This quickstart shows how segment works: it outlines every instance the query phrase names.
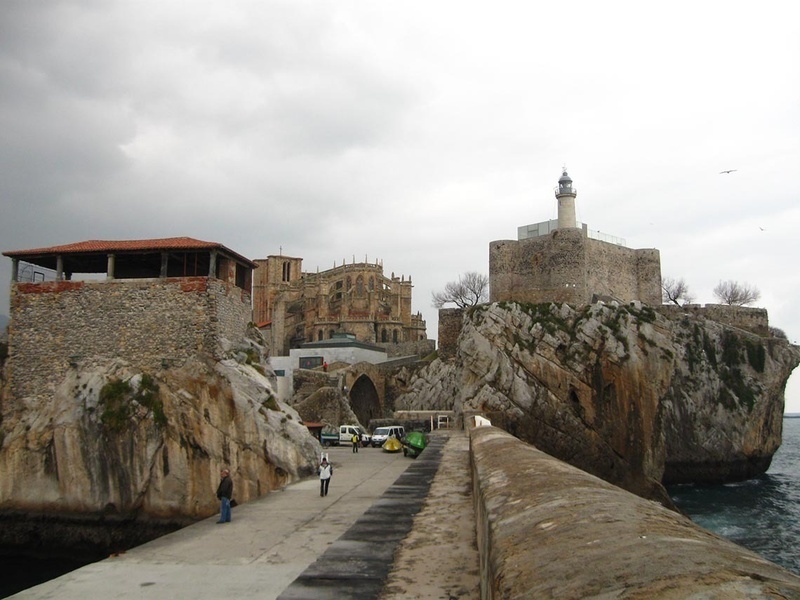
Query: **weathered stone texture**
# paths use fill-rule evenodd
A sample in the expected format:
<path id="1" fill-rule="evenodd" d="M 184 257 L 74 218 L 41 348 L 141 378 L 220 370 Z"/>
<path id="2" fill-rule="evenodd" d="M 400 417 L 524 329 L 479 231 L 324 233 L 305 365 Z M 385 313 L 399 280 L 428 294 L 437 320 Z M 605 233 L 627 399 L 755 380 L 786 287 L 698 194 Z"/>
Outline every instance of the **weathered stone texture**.
<path id="1" fill-rule="evenodd" d="M 685 305 L 681 306 L 671 305 L 662 305 L 654 307 L 657 311 L 672 319 L 679 319 L 685 317 L 702 318 L 746 330 L 761 336 L 769 336 L 768 314 L 766 309 L 740 306 L 733 306 L 718 304 L 707 304 L 705 305 Z"/>
<path id="2" fill-rule="evenodd" d="M 559 229 L 548 235 L 519 241 L 507 240 L 490 242 L 490 300 L 494 302 L 510 300 L 529 303 L 558 302 L 581 304 L 590 302 L 594 294 L 605 295 L 624 301 L 639 301 L 649 304 L 659 304 L 661 300 L 659 251 L 652 249 L 636 250 L 590 238 L 581 229 Z"/>
<path id="3" fill-rule="evenodd" d="M 635 496 L 553 458 L 494 427 L 477 427 L 470 432 L 473 491 L 481 569 L 481 598 L 495 598 L 795 598 L 800 597 L 800 577 L 731 542 L 702 529 L 683 516 Z"/>
<path id="4" fill-rule="evenodd" d="M 58 382 L 62 381 L 71 368 L 86 369 L 102 359 L 124 357 L 137 367 L 152 371 L 167 366 L 178 366 L 199 352 L 220 358 L 223 348 L 223 339 L 234 343 L 242 340 L 250 315 L 249 295 L 236 287 L 215 279 L 197 277 L 153 280 L 116 280 L 97 282 L 54 282 L 50 284 L 15 284 L 12 289 L 11 306 L 10 351 L 8 371 L 12 395 L 17 398 L 52 395 Z"/>
<path id="5" fill-rule="evenodd" d="M 422 340 L 397 343 L 398 344 L 376 342 L 375 345 L 383 348 L 386 350 L 388 358 L 392 358 L 414 356 L 425 357 L 432 353 L 436 350 L 436 341 L 431 339 Z"/>
<path id="6" fill-rule="evenodd" d="M 265 259 L 255 261 L 259 266 L 255 273 L 253 290 L 254 298 L 253 315 L 257 323 L 270 322 L 269 331 L 272 351 L 279 355 L 288 355 L 289 348 L 295 348 L 303 343 L 330 339 L 334 333 L 351 333 L 361 342 L 391 344 L 426 341 L 426 325 L 421 314 L 411 312 L 413 284 L 409 278 L 384 275 L 382 264 L 365 262 L 346 264 L 317 273 L 303 273 L 301 258 L 272 255 Z"/>
<path id="7" fill-rule="evenodd" d="M 544 451 L 640 495 L 670 503 L 661 481 L 738 481 L 764 472 L 780 443 L 784 385 L 800 360 L 800 349 L 781 339 L 760 336 L 702 318 L 667 318 L 646 306 L 597 304 L 574 307 L 564 304 L 523 305 L 510 302 L 479 306 L 468 312 L 459 338 L 456 359 L 449 361 L 438 360 L 411 376 L 405 394 L 397 398 L 395 407 L 402 410 L 453 409 L 458 414 L 477 412 L 487 415 L 494 423 Z"/>
<path id="8" fill-rule="evenodd" d="M 456 308 L 439 309 L 438 339 L 439 347 L 438 357 L 442 360 L 449 360 L 456 356 L 458 337 L 461 331 L 464 313 L 464 309 Z"/>
<path id="9" fill-rule="evenodd" d="M 313 472 L 319 447 L 294 410 L 275 401 L 268 378 L 256 367 L 229 359 L 218 362 L 194 356 L 180 368 L 160 369 L 151 375 L 158 387 L 157 398 L 164 414 L 161 421 L 154 410 L 127 396 L 124 401 L 132 410 L 125 419 L 109 418 L 100 392 L 107 383 L 117 380 L 129 382 L 134 390 L 141 385 L 143 373 L 121 358 L 98 362 L 90 369 L 70 371 L 58 384 L 53 396 L 3 400 L 2 408 L 2 450 L 0 454 L 0 489 L 0 509 L 19 511 L 125 515 L 143 518 L 195 518 L 209 516 L 219 509 L 215 493 L 221 467 L 230 467 L 235 483 L 235 496 L 240 502 L 255 498 Z"/>

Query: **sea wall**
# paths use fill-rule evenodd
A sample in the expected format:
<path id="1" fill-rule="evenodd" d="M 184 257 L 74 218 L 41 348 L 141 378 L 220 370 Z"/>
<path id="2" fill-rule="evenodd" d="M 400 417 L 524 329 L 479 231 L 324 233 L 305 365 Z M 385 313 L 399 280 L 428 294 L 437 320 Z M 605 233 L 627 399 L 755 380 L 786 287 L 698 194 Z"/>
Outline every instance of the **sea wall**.
<path id="1" fill-rule="evenodd" d="M 480 553 L 482 598 L 621 598 L 751 598 L 800 597 L 800 577 L 731 542 L 706 531 L 678 513 L 634 495 L 556 459 L 495 427 L 485 426 L 470 430 L 471 459 L 478 547 Z"/>

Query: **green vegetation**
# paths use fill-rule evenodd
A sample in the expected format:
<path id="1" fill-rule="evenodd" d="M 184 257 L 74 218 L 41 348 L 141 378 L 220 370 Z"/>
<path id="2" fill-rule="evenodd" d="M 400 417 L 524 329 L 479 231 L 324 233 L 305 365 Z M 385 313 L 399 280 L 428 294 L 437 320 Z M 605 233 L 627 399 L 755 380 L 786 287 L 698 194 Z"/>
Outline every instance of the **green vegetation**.
<path id="1" fill-rule="evenodd" d="M 704 346 L 703 332 L 696 322 L 692 329 L 692 333 L 685 341 L 685 356 L 690 372 L 694 373 L 697 366 L 704 363 L 707 356 Z"/>
<path id="2" fill-rule="evenodd" d="M 722 340 L 722 361 L 724 365 L 731 369 L 737 368 L 742 361 L 741 358 L 742 345 L 739 336 L 727 330 L 723 333 Z"/>
<path id="3" fill-rule="evenodd" d="M 101 421 L 106 427 L 112 431 L 117 432 L 123 431 L 128 424 L 132 413 L 132 410 L 129 398 L 131 394 L 131 389 L 130 384 L 126 381 L 115 379 L 104 385 L 100 392 L 99 405 L 103 407 L 101 415 Z"/>
<path id="4" fill-rule="evenodd" d="M 635 318 L 637 322 L 654 323 L 657 318 L 657 313 L 652 307 L 644 305 L 639 309 L 630 305 L 620 306 L 620 309 L 625 311 Z"/>
<path id="5" fill-rule="evenodd" d="M 745 344 L 749 364 L 757 373 L 763 373 L 764 371 L 766 359 L 766 351 L 763 345 L 746 339 Z"/>
<path id="6" fill-rule="evenodd" d="M 658 346 L 658 344 L 654 341 L 650 339 L 641 331 L 640 330 L 637 334 L 638 339 L 640 340 L 646 345 L 654 348 Z"/>
<path id="7" fill-rule="evenodd" d="M 484 314 L 487 309 L 489 305 L 485 304 L 477 304 L 479 305 L 472 306 L 466 309 L 466 313 L 469 318 L 474 321 L 476 326 L 480 326 L 483 322 Z M 503 308 L 506 308 L 505 303 L 501 302 L 499 305 Z"/>
<path id="8" fill-rule="evenodd" d="M 623 319 L 626 321 L 627 326 L 627 318 L 624 317 L 627 313 L 627 309 L 623 307 L 623 309 L 612 310 L 612 309 L 605 314 L 602 322 L 608 329 L 617 341 L 622 345 L 625 350 L 625 358 L 629 357 L 629 345 L 627 337 L 623 328 Z"/>
<path id="9" fill-rule="evenodd" d="M 246 364 L 251 365 L 256 365 L 260 364 L 261 357 L 259 353 L 256 349 L 252 348 L 248 348 L 245 350 L 246 360 Z"/>
<path id="10" fill-rule="evenodd" d="M 261 405 L 270 410 L 276 411 L 280 411 L 280 409 L 276 399 L 274 396 L 270 395 Z"/>
<path id="11" fill-rule="evenodd" d="M 736 397 L 738 399 L 738 406 L 745 406 L 750 413 L 755 404 L 756 398 L 756 394 L 746 383 L 740 369 L 736 368 L 729 369 L 725 368 L 720 373 L 720 378 L 724 385 L 720 390 L 719 401 L 722 405 L 729 409 L 737 409 Z"/>
<path id="12" fill-rule="evenodd" d="M 716 347 L 711 341 L 706 331 L 703 331 L 703 337 L 702 341 L 703 345 L 703 349 L 707 359 L 711 365 L 713 369 L 717 369 L 717 362 Z"/>
<path id="13" fill-rule="evenodd" d="M 152 415 L 157 426 L 166 426 L 167 420 L 163 408 L 163 404 L 158 393 L 158 386 L 150 374 L 143 374 L 138 391 L 134 391 L 129 381 L 114 379 L 105 384 L 100 391 L 99 406 L 102 410 L 100 419 L 104 426 L 115 432 L 121 432 L 131 425 L 131 418 L 134 413 L 134 403 L 146 408 Z"/>

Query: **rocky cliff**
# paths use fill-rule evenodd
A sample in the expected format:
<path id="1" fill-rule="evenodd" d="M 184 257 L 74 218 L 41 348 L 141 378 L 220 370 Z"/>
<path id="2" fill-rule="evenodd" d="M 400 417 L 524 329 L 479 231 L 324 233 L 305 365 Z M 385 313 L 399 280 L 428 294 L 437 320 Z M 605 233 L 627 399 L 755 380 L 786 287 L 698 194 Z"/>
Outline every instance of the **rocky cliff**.
<path id="1" fill-rule="evenodd" d="M 40 399 L 2 397 L 0 430 L 0 510 L 4 514 L 79 516 L 83 521 L 93 518 L 183 522 L 211 515 L 219 509 L 215 493 L 221 468 L 230 467 L 235 486 L 234 495 L 239 502 L 250 500 L 312 473 L 321 447 L 302 424 L 296 410 L 276 401 L 262 354 L 255 343 L 247 348 L 231 348 L 227 360 L 215 361 L 200 355 L 181 368 L 167 368 L 155 373 L 143 373 L 124 360 L 99 361 L 74 367 L 50 398 Z"/>
<path id="2" fill-rule="evenodd" d="M 412 377 L 406 393 L 396 400 L 397 410 L 452 409 L 462 414 L 481 410 L 498 425 L 552 455 L 643 496 L 671 504 L 661 482 L 694 481 L 723 481 L 747 478 L 765 471 L 781 440 L 783 390 L 793 368 L 800 362 L 800 350 L 783 339 L 763 337 L 695 315 L 668 317 L 642 305 L 595 304 L 577 307 L 561 304 L 537 304 L 494 303 L 466 310 L 454 360 L 435 362 Z M 453 406 L 443 406 L 443 398 L 450 398 Z"/>

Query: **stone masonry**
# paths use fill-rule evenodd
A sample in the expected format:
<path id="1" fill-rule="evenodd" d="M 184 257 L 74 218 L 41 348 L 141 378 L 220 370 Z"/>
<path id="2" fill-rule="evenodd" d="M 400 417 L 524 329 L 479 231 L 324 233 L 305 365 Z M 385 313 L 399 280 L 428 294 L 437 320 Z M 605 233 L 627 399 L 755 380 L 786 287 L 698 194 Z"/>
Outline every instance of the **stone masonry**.
<path id="1" fill-rule="evenodd" d="M 633 249 L 587 237 L 586 232 L 577 228 L 557 230 L 545 236 L 517 241 L 503 240 L 491 242 L 489 254 L 490 288 L 490 302 L 511 300 L 530 303 L 563 302 L 574 304 L 589 304 L 595 295 L 607 296 L 624 302 L 637 301 L 654 306 L 661 304 L 661 282 L 660 255 L 657 249 Z"/>
<path id="2" fill-rule="evenodd" d="M 255 273 L 253 287 L 253 313 L 255 323 L 266 328 L 273 353 L 282 356 L 305 343 L 330 339 L 337 333 L 349 333 L 355 335 L 358 341 L 388 346 L 412 342 L 426 342 L 426 325 L 420 313 L 412 313 L 412 283 L 410 277 L 384 276 L 382 263 L 354 262 L 316 273 L 302 272 L 302 258 L 271 255 L 265 259 L 253 261 L 259 266 Z"/>
<path id="3" fill-rule="evenodd" d="M 223 338 L 235 343 L 243 338 L 250 318 L 250 295 L 240 288 L 218 279 L 202 277 L 94 281 L 64 281 L 30 284 L 17 283 L 12 287 L 11 302 L 10 354 L 8 361 L 8 373 L 12 395 L 17 398 L 49 396 L 70 368 L 88 368 L 96 360 L 121 357 L 147 372 L 179 365 L 202 352 L 219 359 L 223 351 Z"/>

